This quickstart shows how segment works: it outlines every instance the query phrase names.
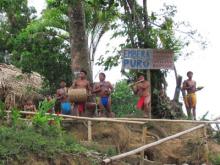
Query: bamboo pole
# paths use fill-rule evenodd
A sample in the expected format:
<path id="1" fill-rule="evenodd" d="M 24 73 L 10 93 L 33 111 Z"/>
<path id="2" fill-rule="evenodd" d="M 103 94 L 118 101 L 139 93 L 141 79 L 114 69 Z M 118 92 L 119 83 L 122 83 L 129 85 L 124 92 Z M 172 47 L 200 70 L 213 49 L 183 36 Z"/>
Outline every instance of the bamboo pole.
<path id="1" fill-rule="evenodd" d="M 8 124 L 10 121 L 10 113 L 8 112 L 6 112 L 7 115 L 6 118 Z"/>
<path id="2" fill-rule="evenodd" d="M 143 147 L 145 145 L 146 141 L 145 140 L 147 131 L 147 127 L 144 125 L 142 129 L 142 141 Z M 140 165 L 144 165 L 144 149 L 141 153 Z"/>
<path id="3" fill-rule="evenodd" d="M 92 123 L 89 119 L 88 124 L 88 141 L 91 142 L 92 140 Z"/>
<path id="4" fill-rule="evenodd" d="M 134 124 L 141 125 L 145 124 L 145 122 L 137 121 L 132 121 L 120 120 L 112 118 L 98 118 L 82 117 L 77 116 L 65 115 L 59 114 L 58 116 L 66 118 L 70 118 L 74 120 L 84 120 L 89 121 L 87 120 L 93 121 L 108 122 L 121 123 Z M 20 111 L 21 114 L 25 114 L 34 115 L 38 112 L 23 111 Z M 57 116 L 57 114 L 53 114 L 53 116 Z M 12 111 L 5 111 L 10 113 Z M 48 113 L 46 113 L 46 115 L 51 115 Z"/>
<path id="5" fill-rule="evenodd" d="M 151 102 L 152 98 L 151 85 L 151 74 L 150 70 L 147 70 L 147 79 L 150 84 L 149 88 L 150 98 L 151 99 L 149 105 L 148 109 L 149 117 L 150 119 L 151 117 L 151 108 L 152 110 Z"/>
<path id="6" fill-rule="evenodd" d="M 203 124 L 216 124 L 214 123 L 220 124 L 220 121 L 213 120 L 209 121 L 204 121 L 188 120 L 179 120 L 163 119 L 157 119 L 141 118 L 113 118 L 119 120 L 134 121 L 150 122 L 166 122 L 181 123 L 188 123 Z"/>
<path id="7" fill-rule="evenodd" d="M 204 153 L 206 162 L 208 165 L 209 157 L 208 159 L 209 151 L 208 146 L 207 133 L 207 127 L 206 124 L 203 128 L 203 132 L 204 144 Z"/>
<path id="8" fill-rule="evenodd" d="M 191 132 L 201 128 L 205 126 L 204 124 L 201 124 L 197 126 L 181 132 L 174 135 L 170 136 L 167 137 L 157 141 L 143 146 L 128 152 L 117 155 L 103 160 L 102 162 L 103 164 L 107 164 L 113 161 L 121 159 L 129 156 L 132 155 L 136 154 L 143 151 L 143 150 L 147 150 L 146 149 L 151 147 L 156 146 L 167 141 L 174 139 L 183 135 Z"/>

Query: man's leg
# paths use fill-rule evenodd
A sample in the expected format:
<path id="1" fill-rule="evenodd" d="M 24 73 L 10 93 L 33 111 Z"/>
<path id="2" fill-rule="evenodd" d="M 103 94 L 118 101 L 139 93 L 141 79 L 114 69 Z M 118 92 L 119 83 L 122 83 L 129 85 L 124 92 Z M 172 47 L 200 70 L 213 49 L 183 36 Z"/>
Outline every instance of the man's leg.
<path id="1" fill-rule="evenodd" d="M 100 96 L 98 104 L 99 106 L 98 112 L 98 116 L 101 117 L 103 116 L 103 112 L 105 108 L 103 104 L 102 103 L 102 98 Z"/>
<path id="2" fill-rule="evenodd" d="M 192 108 L 193 114 L 193 120 L 196 120 L 196 107 L 194 107 Z"/>
<path id="3" fill-rule="evenodd" d="M 190 119 L 191 121 L 192 117 L 192 97 L 190 94 L 187 98 L 187 103 L 188 105 L 187 109 L 188 119 Z"/>
<path id="4" fill-rule="evenodd" d="M 149 114 L 149 109 L 150 97 L 148 96 L 146 96 L 144 100 L 144 108 L 143 106 L 144 113 L 144 117 L 148 117 L 148 119 L 150 115 Z"/>
<path id="5" fill-rule="evenodd" d="M 109 96 L 108 100 L 107 107 L 106 105 L 107 115 L 108 117 L 112 117 L 111 104 L 111 98 Z"/>

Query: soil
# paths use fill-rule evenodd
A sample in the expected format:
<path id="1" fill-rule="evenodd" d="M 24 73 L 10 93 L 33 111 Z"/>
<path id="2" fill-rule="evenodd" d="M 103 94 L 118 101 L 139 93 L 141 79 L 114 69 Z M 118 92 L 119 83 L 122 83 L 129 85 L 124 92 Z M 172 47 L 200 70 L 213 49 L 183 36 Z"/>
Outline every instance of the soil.
<path id="1" fill-rule="evenodd" d="M 181 137 L 164 143 L 155 147 L 149 149 L 145 151 L 145 159 L 149 160 L 148 164 L 182 164 L 186 163 L 191 165 L 192 164 L 198 165 L 206 162 L 208 154 L 206 153 L 205 146 L 206 142 L 203 137 L 203 129 L 201 129 L 185 135 Z M 114 148 L 116 151 L 115 155 L 134 149 L 143 145 L 142 140 L 142 130 L 141 126 L 137 126 L 126 124 L 119 124 L 103 122 L 93 122 L 92 131 L 93 143 L 90 143 L 90 146 L 96 144 L 95 148 L 99 150 L 99 152 L 106 153 L 110 148 Z M 145 144 L 147 144 L 158 140 L 158 138 L 164 138 L 164 135 L 169 136 L 185 130 L 196 126 L 199 124 L 183 123 L 169 123 L 165 122 L 155 123 L 157 122 L 148 124 L 148 130 L 146 135 Z M 72 132 L 74 136 L 82 142 L 87 141 L 87 123 L 83 122 L 75 122 L 75 121 L 66 126 L 67 130 Z M 132 165 L 139 162 L 139 154 L 132 156 L 125 159 L 121 162 L 114 162 L 118 165 L 123 164 L 128 164 Z M 216 144 L 212 139 L 208 139 L 208 147 L 211 153 L 220 153 L 220 145 Z"/>

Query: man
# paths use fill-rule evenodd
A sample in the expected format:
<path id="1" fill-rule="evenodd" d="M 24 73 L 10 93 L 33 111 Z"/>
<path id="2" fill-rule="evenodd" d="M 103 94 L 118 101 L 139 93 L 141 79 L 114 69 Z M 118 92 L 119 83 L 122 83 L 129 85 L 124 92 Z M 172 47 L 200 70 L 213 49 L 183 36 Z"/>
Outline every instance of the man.
<path id="1" fill-rule="evenodd" d="M 28 111 L 35 112 L 37 111 L 36 107 L 33 102 L 31 98 L 28 98 L 26 101 L 25 105 L 24 106 L 24 111 Z M 31 117 L 32 119 L 32 115 L 26 115 L 26 118 L 30 119 Z"/>
<path id="2" fill-rule="evenodd" d="M 37 112 L 36 107 L 33 102 L 32 99 L 28 98 L 24 106 L 24 110 L 27 111 L 36 112 L 36 110 Z"/>
<path id="3" fill-rule="evenodd" d="M 60 88 L 58 90 L 57 88 L 56 94 L 56 98 L 55 96 L 56 100 L 55 106 L 54 110 L 55 108 L 55 113 L 58 114 L 62 113 L 61 112 L 61 103 L 64 102 L 65 98 L 65 97 L 67 94 L 68 90 L 66 86 L 66 82 L 63 80 L 61 80 L 59 86 L 60 84 Z"/>
<path id="4" fill-rule="evenodd" d="M 74 80 L 72 85 L 71 88 L 76 89 L 86 89 L 87 93 L 87 97 L 90 94 L 91 90 L 90 84 L 88 80 L 86 79 L 87 73 L 85 70 L 81 70 L 79 74 L 77 79 L 75 81 Z M 77 109 L 76 114 L 77 112 L 77 116 L 81 115 L 85 110 L 85 103 L 87 102 L 81 102 L 83 103 L 78 103 L 76 104 L 78 108 Z"/>
<path id="5" fill-rule="evenodd" d="M 99 114 L 97 115 L 102 116 L 103 116 L 103 112 L 106 108 L 107 114 L 108 117 L 112 117 L 111 106 L 111 99 L 110 95 L 113 90 L 113 87 L 110 82 L 106 81 L 105 82 L 106 76 L 104 73 L 100 73 L 99 76 L 99 78 L 100 82 L 94 85 L 94 88 L 93 93 L 96 93 L 97 94 L 99 98 L 98 100 L 99 110 Z"/>
<path id="6" fill-rule="evenodd" d="M 196 81 L 192 80 L 193 73 L 192 71 L 188 71 L 187 74 L 188 79 L 183 82 L 182 93 L 183 91 L 184 102 L 186 107 L 188 118 L 191 118 L 191 110 L 193 113 L 193 119 L 196 120 L 196 96 L 195 92 L 201 89 L 202 88 L 198 89 L 196 87 Z M 185 91 L 187 91 L 187 95 L 185 95 Z"/>
<path id="7" fill-rule="evenodd" d="M 60 85 L 60 89 L 63 89 L 67 94 L 68 92 L 68 88 L 66 86 L 66 82 L 63 80 L 61 80 Z"/>
<path id="8" fill-rule="evenodd" d="M 139 109 L 143 111 L 144 113 L 144 117 L 150 117 L 149 114 L 149 105 L 151 100 L 151 96 L 149 92 L 150 83 L 147 81 L 145 79 L 143 75 L 141 75 L 140 77 L 139 75 L 138 81 L 134 84 L 132 90 L 133 88 L 134 93 L 138 96 L 139 96 L 139 99 L 137 103 L 137 109 Z"/>

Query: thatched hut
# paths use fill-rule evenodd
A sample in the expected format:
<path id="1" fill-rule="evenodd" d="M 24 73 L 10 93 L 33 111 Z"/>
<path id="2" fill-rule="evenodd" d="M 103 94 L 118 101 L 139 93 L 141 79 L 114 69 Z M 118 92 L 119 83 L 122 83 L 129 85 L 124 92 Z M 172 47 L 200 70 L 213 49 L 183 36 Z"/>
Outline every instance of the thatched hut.
<path id="1" fill-rule="evenodd" d="M 19 108 L 22 108 L 25 100 L 28 98 L 32 98 L 34 102 L 42 98 L 42 95 L 38 93 L 42 86 L 42 80 L 41 76 L 37 73 L 28 74 L 24 74 L 21 70 L 12 65 L 0 64 L 0 98 L 5 104 L 7 109 L 11 109 L 10 108 L 15 106 Z"/>

